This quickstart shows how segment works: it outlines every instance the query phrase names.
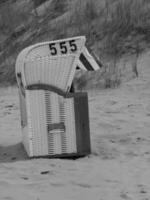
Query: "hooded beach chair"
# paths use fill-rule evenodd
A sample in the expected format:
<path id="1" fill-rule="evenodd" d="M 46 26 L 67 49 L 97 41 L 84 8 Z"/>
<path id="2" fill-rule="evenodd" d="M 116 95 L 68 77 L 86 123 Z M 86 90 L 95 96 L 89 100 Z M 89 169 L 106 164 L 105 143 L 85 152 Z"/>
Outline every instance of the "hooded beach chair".
<path id="1" fill-rule="evenodd" d="M 88 104 L 87 93 L 69 93 L 79 58 L 85 45 L 85 37 L 75 37 L 66 39 L 49 42 L 40 43 L 26 48 L 19 54 L 16 63 L 16 74 L 19 90 L 21 117 L 21 122 L 23 139 L 23 143 L 29 157 L 37 157 L 41 156 L 58 157 L 83 156 L 90 153 L 90 142 L 89 123 Z"/>

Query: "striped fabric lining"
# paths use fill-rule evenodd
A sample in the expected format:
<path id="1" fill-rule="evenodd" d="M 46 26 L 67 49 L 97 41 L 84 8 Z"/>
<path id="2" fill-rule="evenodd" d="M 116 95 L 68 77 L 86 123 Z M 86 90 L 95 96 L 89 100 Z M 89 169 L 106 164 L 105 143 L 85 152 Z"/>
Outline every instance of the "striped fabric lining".
<path id="1" fill-rule="evenodd" d="M 97 57 L 93 54 L 91 55 L 85 46 L 84 49 L 82 53 L 80 54 L 77 66 L 77 69 L 82 69 L 88 71 L 95 71 L 101 68 L 103 65 Z"/>

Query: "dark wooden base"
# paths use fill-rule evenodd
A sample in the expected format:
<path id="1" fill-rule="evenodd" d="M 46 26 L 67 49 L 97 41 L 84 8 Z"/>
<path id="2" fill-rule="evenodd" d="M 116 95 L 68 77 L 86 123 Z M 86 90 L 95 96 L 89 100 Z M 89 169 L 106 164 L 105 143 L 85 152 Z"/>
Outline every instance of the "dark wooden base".
<path id="1" fill-rule="evenodd" d="M 44 160 L 44 158 L 47 159 L 68 159 L 75 160 L 80 158 L 85 157 L 89 155 L 89 153 L 87 154 L 81 154 L 74 153 L 70 154 L 62 154 L 48 155 L 38 156 L 28 157 L 31 159 L 43 158 Z"/>

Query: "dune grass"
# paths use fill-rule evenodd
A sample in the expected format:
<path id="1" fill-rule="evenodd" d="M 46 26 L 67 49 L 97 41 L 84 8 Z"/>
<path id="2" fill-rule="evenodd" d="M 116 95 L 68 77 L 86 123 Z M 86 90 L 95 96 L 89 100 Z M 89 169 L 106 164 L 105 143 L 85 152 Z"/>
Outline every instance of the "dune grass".
<path id="1" fill-rule="evenodd" d="M 17 6 L 13 5 L 19 5 L 18 8 L 20 9 L 19 1 L 13 1 L 16 3 L 9 4 L 15 14 L 5 15 L 5 11 L 9 7 L 1 7 L 1 14 L 0 26 L 2 31 L 8 35 L 7 39 L 4 43 L 0 45 L 1 49 L 0 56 L 0 82 L 4 82 L 6 80 L 11 83 L 15 83 L 14 69 L 16 56 L 22 48 L 39 41 L 62 38 L 80 35 L 85 35 L 87 39 L 87 45 L 91 52 L 95 53 L 100 59 L 104 60 L 104 63 L 109 60 L 113 63 L 109 66 L 114 69 L 118 60 L 125 54 L 136 54 L 138 56 L 145 48 L 149 47 L 150 39 L 150 0 L 70 0 L 53 0 L 51 4 L 46 8 L 44 16 L 36 16 L 34 12 L 32 12 L 32 1 L 28 0 L 23 3 L 24 9 L 22 13 L 17 10 Z M 32 37 L 25 40 L 23 34 L 31 33 Z M 23 25 L 24 29 L 18 35 L 18 26 Z M 24 42 L 17 43 L 18 38 Z M 14 25 L 12 25 L 11 21 L 15 21 Z"/>

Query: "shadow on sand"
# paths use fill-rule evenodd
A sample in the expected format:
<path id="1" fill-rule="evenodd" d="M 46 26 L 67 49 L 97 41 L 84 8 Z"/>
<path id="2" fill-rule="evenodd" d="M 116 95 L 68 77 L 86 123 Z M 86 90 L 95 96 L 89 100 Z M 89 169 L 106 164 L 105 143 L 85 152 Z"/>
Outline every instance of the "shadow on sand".
<path id="1" fill-rule="evenodd" d="M 0 144 L 0 163 L 7 163 L 19 161 L 30 160 L 31 158 L 29 158 L 26 152 L 22 143 L 17 143 L 17 144 L 6 146 L 1 146 Z M 41 158 L 45 159 L 44 158 L 51 159 L 58 158 L 60 159 L 75 160 L 86 156 L 84 155 L 82 155 L 78 156 L 73 154 L 69 156 L 67 155 L 61 155 L 63 156 L 58 155 L 50 156 L 50 157 L 46 155 L 45 156 L 41 156 L 31 157 L 33 158 L 31 159 L 37 158 Z"/>
<path id="2" fill-rule="evenodd" d="M 29 159 L 26 153 L 22 144 L 23 143 L 18 143 L 13 145 L 7 146 L 0 146 L 0 163 L 13 162 L 18 161 L 25 160 Z"/>

